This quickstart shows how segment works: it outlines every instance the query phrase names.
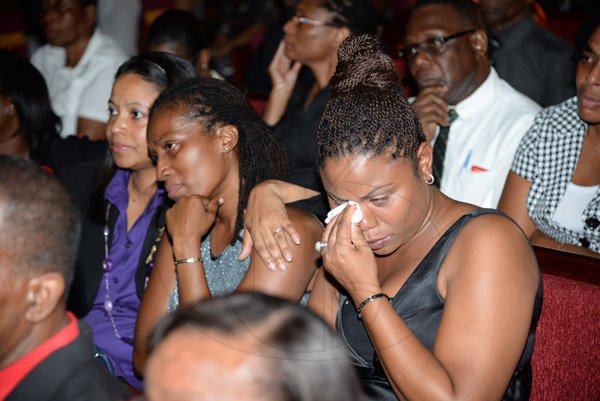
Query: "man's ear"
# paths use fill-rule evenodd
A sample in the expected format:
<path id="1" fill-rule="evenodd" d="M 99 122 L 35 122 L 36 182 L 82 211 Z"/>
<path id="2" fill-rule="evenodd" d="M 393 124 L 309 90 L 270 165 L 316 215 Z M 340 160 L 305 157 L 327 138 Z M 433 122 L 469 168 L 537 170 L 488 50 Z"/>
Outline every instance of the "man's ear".
<path id="1" fill-rule="evenodd" d="M 94 29 L 96 24 L 96 14 L 97 10 L 95 5 L 88 5 L 83 8 L 83 15 L 86 26 L 91 27 L 89 28 Z"/>
<path id="2" fill-rule="evenodd" d="M 217 129 L 217 135 L 221 142 L 221 149 L 223 153 L 228 153 L 235 148 L 238 142 L 239 136 L 238 128 L 231 124 L 227 124 Z"/>
<path id="3" fill-rule="evenodd" d="M 57 272 L 47 272 L 30 279 L 27 288 L 27 300 L 26 319 L 31 323 L 37 323 L 44 320 L 55 311 L 59 304 L 64 302 L 65 284 L 63 276 Z"/>
<path id="4" fill-rule="evenodd" d="M 483 57 L 487 58 L 488 41 L 487 34 L 484 30 L 478 30 L 470 36 L 470 41 L 471 45 L 478 57 Z"/>

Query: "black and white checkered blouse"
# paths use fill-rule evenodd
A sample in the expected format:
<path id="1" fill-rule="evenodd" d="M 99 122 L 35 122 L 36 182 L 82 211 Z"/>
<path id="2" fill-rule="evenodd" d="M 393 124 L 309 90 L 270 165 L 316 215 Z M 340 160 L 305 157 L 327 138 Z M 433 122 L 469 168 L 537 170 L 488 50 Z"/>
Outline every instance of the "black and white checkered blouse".
<path id="1" fill-rule="evenodd" d="M 587 206 L 582 216 L 583 234 L 557 225 L 553 220 L 554 213 L 565 192 L 574 172 L 587 130 L 587 124 L 578 117 L 577 110 L 577 98 L 574 97 L 564 102 L 546 109 L 538 113 L 532 126 L 522 139 L 516 154 L 511 168 L 515 173 L 531 182 L 532 186 L 527 197 L 527 207 L 529 215 L 540 231 L 559 242 L 586 247 L 595 252 L 600 252 L 600 186 L 592 200 Z"/>

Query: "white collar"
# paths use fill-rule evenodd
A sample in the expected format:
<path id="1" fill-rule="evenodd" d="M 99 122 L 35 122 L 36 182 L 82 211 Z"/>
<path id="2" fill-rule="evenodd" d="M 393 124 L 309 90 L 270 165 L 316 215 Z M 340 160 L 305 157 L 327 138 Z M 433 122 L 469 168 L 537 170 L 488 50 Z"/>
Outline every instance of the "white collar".
<path id="1" fill-rule="evenodd" d="M 101 33 L 99 29 L 95 29 L 93 34 L 88 43 L 80 60 L 74 68 L 77 69 L 86 65 L 97 51 L 99 50 L 102 44 L 102 38 L 103 34 Z"/>
<path id="2" fill-rule="evenodd" d="M 494 94 L 496 91 L 497 86 L 500 80 L 498 75 L 494 68 L 490 66 L 490 70 L 488 75 L 484 82 L 469 96 L 456 105 L 456 111 L 460 118 L 466 119 L 480 112 L 482 107 L 487 107 L 488 104 L 494 100 Z"/>

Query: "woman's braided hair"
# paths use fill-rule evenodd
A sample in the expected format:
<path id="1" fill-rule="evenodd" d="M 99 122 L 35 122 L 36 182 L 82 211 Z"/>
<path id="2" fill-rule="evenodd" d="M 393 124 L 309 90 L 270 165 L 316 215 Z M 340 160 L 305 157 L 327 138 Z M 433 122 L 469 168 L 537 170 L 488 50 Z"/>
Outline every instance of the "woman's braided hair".
<path id="1" fill-rule="evenodd" d="M 335 73 L 330 82 L 332 93 L 323 113 L 317 133 L 317 146 L 316 161 L 318 169 L 322 169 L 326 160 L 330 158 L 338 159 L 353 154 L 370 154 L 379 155 L 385 152 L 394 159 L 405 158 L 412 161 L 416 171 L 416 155 L 419 145 L 426 140 L 417 115 L 402 94 L 399 78 L 392 60 L 382 52 L 378 41 L 369 35 L 349 36 L 338 49 L 338 62 Z"/>
<path id="2" fill-rule="evenodd" d="M 237 147 L 237 153 L 239 160 L 239 199 L 236 218 L 235 235 L 231 242 L 232 244 L 239 239 L 237 234 L 243 227 L 244 210 L 247 204 L 249 193 L 254 186 L 264 180 L 273 178 L 285 172 L 287 164 L 284 151 L 276 141 L 267 127 L 251 108 L 247 104 L 244 95 L 230 84 L 222 80 L 207 78 L 193 78 L 184 80 L 163 92 L 156 100 L 151 110 L 151 115 L 156 113 L 159 109 L 177 110 L 184 118 L 202 125 L 211 134 L 214 128 L 230 124 L 237 128 L 239 135 Z"/>

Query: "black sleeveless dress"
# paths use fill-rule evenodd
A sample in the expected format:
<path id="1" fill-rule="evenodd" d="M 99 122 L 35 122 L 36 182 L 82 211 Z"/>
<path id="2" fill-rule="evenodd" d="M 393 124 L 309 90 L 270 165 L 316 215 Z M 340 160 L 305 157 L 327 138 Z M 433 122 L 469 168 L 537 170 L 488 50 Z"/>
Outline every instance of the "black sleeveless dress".
<path id="1" fill-rule="evenodd" d="M 474 218 L 483 214 L 504 214 L 492 209 L 476 209 L 457 220 L 444 234 L 432 248 L 392 299 L 392 306 L 419 340 L 432 353 L 434 344 L 444 307 L 444 300 L 439 294 L 437 286 L 437 277 L 440 268 L 455 239 L 465 225 Z M 336 319 L 337 329 L 348 347 L 354 364 L 363 383 L 368 399 L 374 401 L 393 401 L 398 400 L 389 383 L 377 354 L 362 323 L 358 318 L 355 307 L 346 296 L 341 295 L 341 306 Z M 542 283 L 540 275 L 539 285 L 536 294 L 531 324 L 525 348 L 520 360 L 502 400 L 507 401 L 517 401 L 528 400 L 530 395 L 532 375 L 530 362 L 534 347 L 535 329 L 540 316 L 542 304 Z"/>

